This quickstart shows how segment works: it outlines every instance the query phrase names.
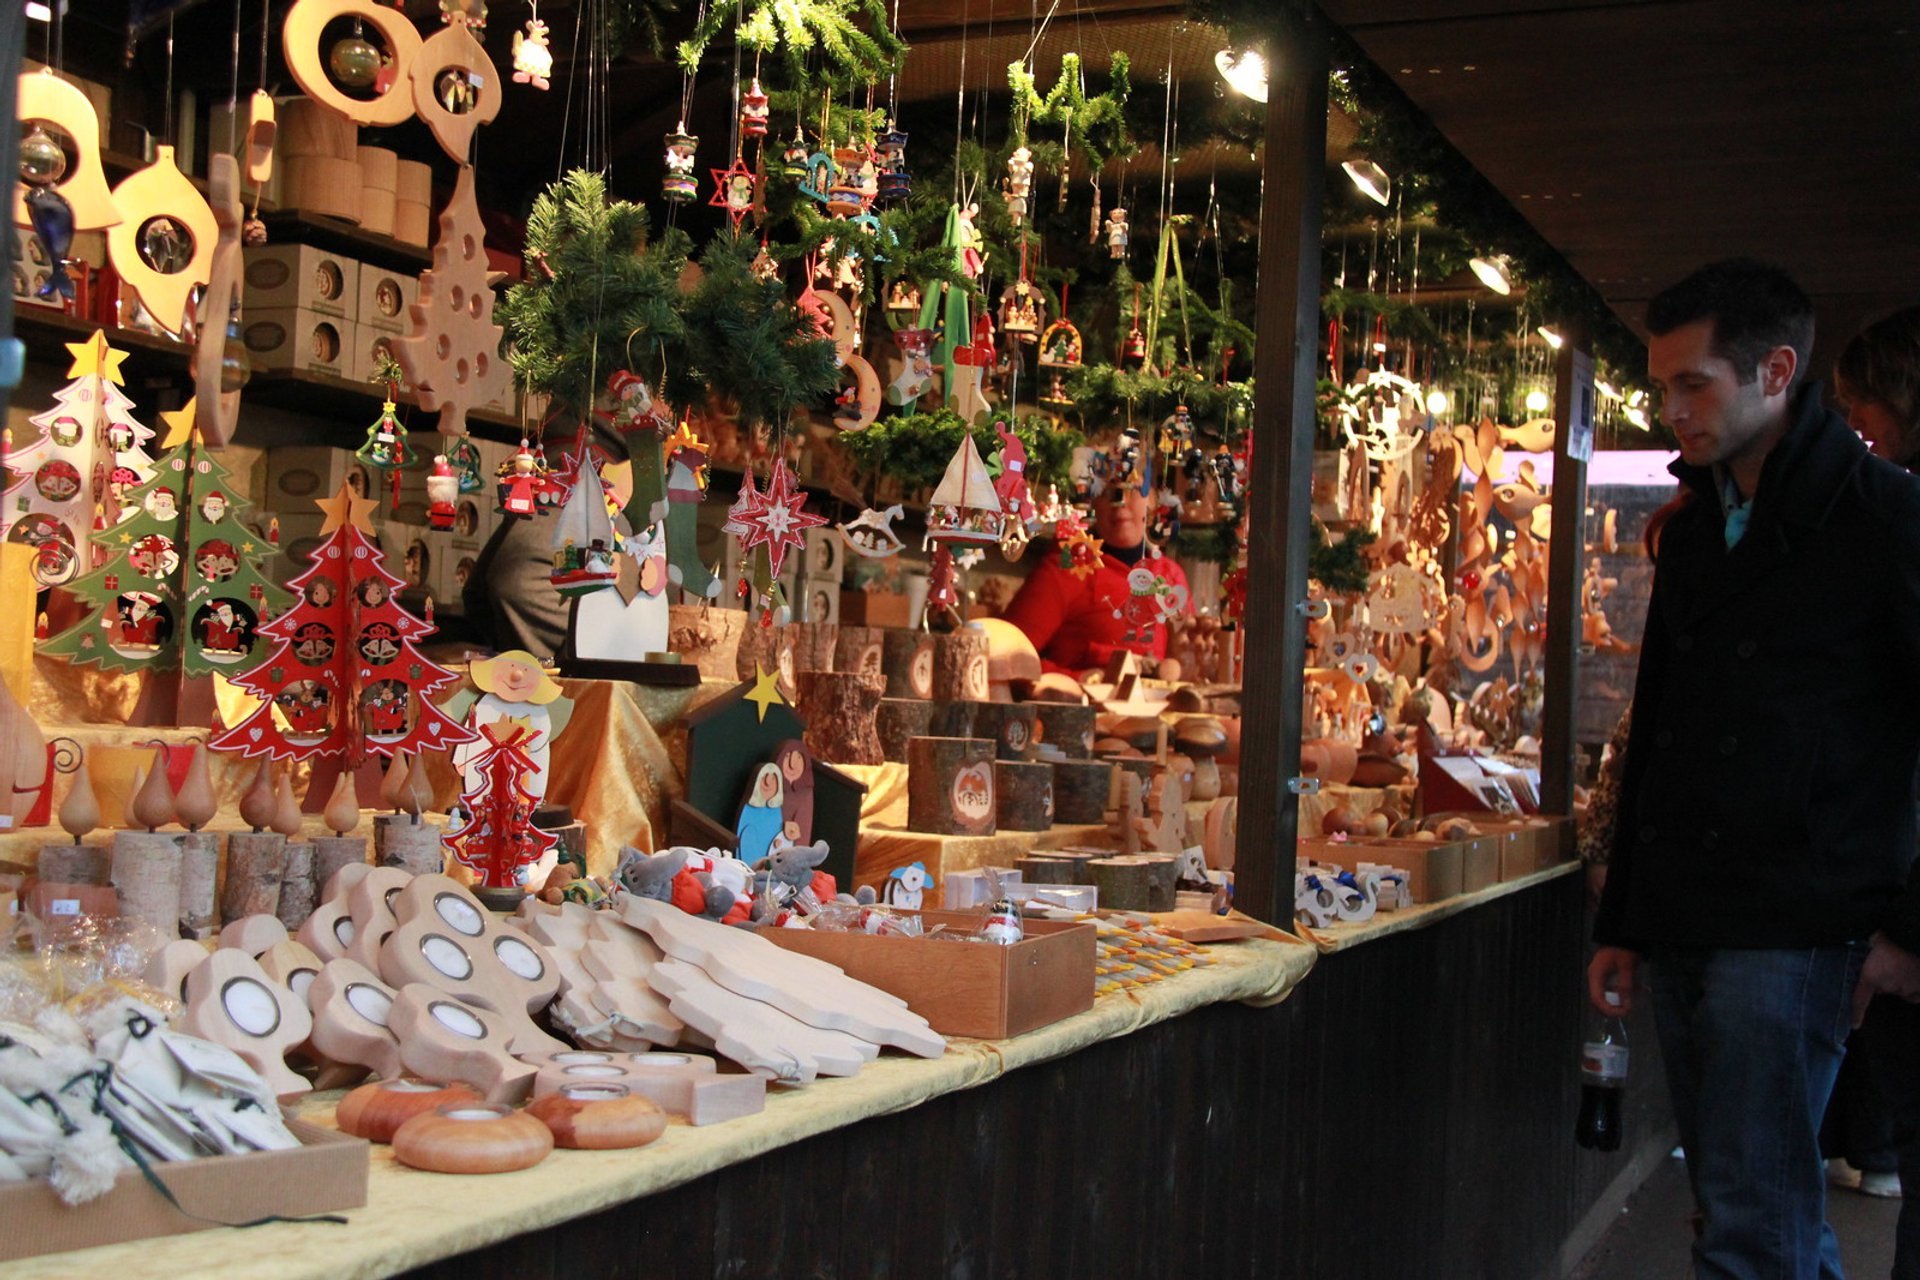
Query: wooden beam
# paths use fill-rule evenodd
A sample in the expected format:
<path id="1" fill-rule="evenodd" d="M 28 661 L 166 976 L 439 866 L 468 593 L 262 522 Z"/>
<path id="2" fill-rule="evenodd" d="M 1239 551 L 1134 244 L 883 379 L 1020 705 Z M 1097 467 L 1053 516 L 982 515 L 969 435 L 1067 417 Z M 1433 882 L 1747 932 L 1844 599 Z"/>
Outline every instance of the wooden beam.
<path id="1" fill-rule="evenodd" d="M 1306 618 L 1295 606 L 1306 598 L 1319 320 L 1320 266 L 1328 76 L 1327 29 L 1315 5 L 1303 0 L 1277 4 L 1269 41 L 1270 92 L 1265 131 L 1252 458 L 1245 668 L 1236 900 L 1241 909 L 1271 923 L 1291 927 L 1298 803 L 1287 782 L 1299 774 Z"/>
<path id="2" fill-rule="evenodd" d="M 1554 409 L 1556 423 L 1549 553 L 1549 584 L 1545 662 L 1545 700 L 1542 749 L 1542 812 L 1571 815 L 1575 768 L 1575 735 L 1579 646 L 1581 638 L 1580 589 L 1585 553 L 1584 539 L 1588 465 L 1593 448 L 1595 396 L 1592 361 L 1577 335 L 1570 334 L 1556 358 Z"/>

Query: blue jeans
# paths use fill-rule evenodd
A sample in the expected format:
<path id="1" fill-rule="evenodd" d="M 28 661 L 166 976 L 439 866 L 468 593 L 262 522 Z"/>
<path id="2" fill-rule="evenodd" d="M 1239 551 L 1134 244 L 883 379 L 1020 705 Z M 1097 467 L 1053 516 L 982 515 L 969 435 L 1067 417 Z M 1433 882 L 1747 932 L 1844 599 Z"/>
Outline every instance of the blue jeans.
<path id="1" fill-rule="evenodd" d="M 1789 950 L 1659 948 L 1651 955 L 1653 1004 L 1671 1099 L 1703 1225 L 1693 1249 L 1696 1276 L 1703 1280 L 1838 1280 L 1842 1275 L 1836 1239 L 1825 1221 L 1825 1174 L 1817 1135 L 1844 1052 L 1851 996 L 1866 947 L 1857 945 Z"/>

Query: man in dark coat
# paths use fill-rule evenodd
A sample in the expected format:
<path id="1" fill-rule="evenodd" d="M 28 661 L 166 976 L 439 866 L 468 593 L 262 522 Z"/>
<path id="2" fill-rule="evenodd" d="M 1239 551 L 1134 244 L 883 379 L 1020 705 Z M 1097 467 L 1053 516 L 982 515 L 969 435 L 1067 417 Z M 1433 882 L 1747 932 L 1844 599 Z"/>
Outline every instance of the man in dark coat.
<path id="1" fill-rule="evenodd" d="M 1915 917 L 1920 889 L 1908 882 L 1916 837 L 1913 779 L 1920 754 L 1920 481 L 1871 454 L 1804 376 L 1813 335 L 1812 304 L 1782 271 L 1736 260 L 1705 267 L 1648 305 L 1649 372 L 1682 455 L 1672 468 L 1687 499 L 1663 529 L 1642 651 L 1611 867 L 1596 923 L 1588 993 L 1600 1009 L 1625 1012 L 1644 956 L 1674 1111 L 1704 1225 L 1693 1252 L 1699 1277 L 1839 1277 L 1838 1247 L 1824 1220 L 1824 1171 L 1816 1136 L 1842 1054 L 1857 989 L 1900 991 L 1916 983 L 1914 956 L 1880 933 Z"/>

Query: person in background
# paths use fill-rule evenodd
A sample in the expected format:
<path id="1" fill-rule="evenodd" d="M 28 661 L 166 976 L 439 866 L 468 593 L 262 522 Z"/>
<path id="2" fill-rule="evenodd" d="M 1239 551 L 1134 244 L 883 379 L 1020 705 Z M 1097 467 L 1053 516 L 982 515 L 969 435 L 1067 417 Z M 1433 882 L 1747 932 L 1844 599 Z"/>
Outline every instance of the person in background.
<path id="1" fill-rule="evenodd" d="M 1151 626 L 1142 634 L 1123 616 L 1130 597 L 1129 574 L 1142 564 L 1184 594 L 1187 585 L 1184 573 L 1172 558 L 1159 555 L 1145 540 L 1148 500 L 1133 482 L 1105 487 L 1093 502 L 1093 533 L 1104 543 L 1100 565 L 1085 579 L 1060 566 L 1058 556 L 1048 555 L 1039 560 L 1003 616 L 1026 634 L 1040 654 L 1044 669 L 1077 676 L 1086 670 L 1103 667 L 1115 652 L 1127 650 L 1158 660 L 1166 655 L 1167 627 Z M 1189 599 L 1182 612 L 1192 613 Z"/>
<path id="2" fill-rule="evenodd" d="M 1911 986 L 1902 1000 L 1895 994 L 1870 992 L 1864 1015 L 1855 1032 L 1833 1103 L 1845 1132 L 1842 1152 L 1858 1172 L 1858 1189 L 1868 1194 L 1904 1195 L 1896 1239 L 1894 1280 L 1920 1280 L 1920 1007 Z M 1920 471 L 1920 306 L 1893 313 L 1861 330 L 1841 353 L 1835 367 L 1835 397 L 1848 422 L 1875 454 L 1911 471 Z M 1882 942 L 1889 953 L 1899 953 L 1909 974 L 1920 967 L 1920 920 L 1911 913 L 1887 927 Z M 1920 879 L 1920 860 L 1912 875 Z"/>
<path id="3" fill-rule="evenodd" d="M 1906 950 L 1920 921 L 1920 888 L 1908 881 L 1917 837 L 1912 785 L 1920 755 L 1920 480 L 1870 453 L 1805 375 L 1815 327 L 1811 302 L 1783 271 L 1743 259 L 1705 266 L 1648 303 L 1649 374 L 1682 454 L 1670 469 L 1692 497 L 1661 530 L 1612 849 L 1587 972 L 1590 1001 L 1605 1013 L 1627 1013 L 1644 957 L 1673 1108 L 1703 1226 L 1692 1248 L 1697 1277 L 1840 1277 L 1837 1243 L 1825 1220 L 1825 1170 L 1816 1138 L 1859 996 L 1920 993 L 1920 966 Z"/>

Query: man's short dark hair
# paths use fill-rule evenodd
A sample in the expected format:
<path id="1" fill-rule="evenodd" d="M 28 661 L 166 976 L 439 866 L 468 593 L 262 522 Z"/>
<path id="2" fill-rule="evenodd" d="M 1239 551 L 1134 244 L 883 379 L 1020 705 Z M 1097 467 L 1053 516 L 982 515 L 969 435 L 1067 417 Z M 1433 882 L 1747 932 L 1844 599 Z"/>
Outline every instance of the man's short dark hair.
<path id="1" fill-rule="evenodd" d="M 1793 348 L 1797 357 L 1795 384 L 1807 373 L 1814 336 L 1814 308 L 1808 296 L 1783 269 L 1751 259 L 1727 259 L 1705 266 L 1658 294 L 1647 306 L 1646 322 L 1649 332 L 1660 337 L 1703 319 L 1714 322 L 1713 354 L 1731 362 L 1741 383 L 1751 383 L 1768 352 L 1783 345 Z"/>

